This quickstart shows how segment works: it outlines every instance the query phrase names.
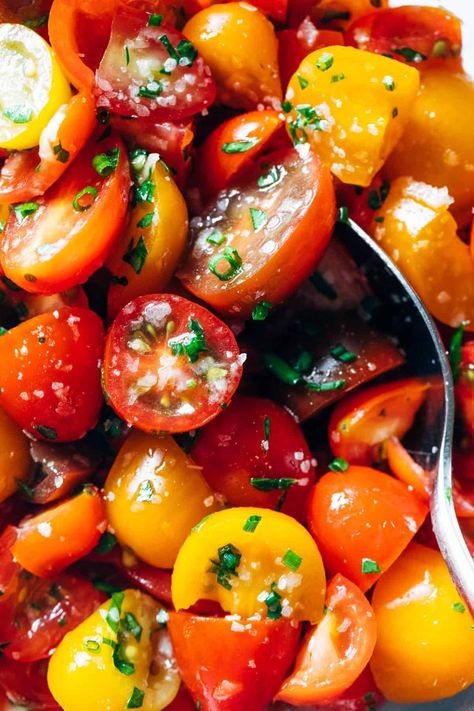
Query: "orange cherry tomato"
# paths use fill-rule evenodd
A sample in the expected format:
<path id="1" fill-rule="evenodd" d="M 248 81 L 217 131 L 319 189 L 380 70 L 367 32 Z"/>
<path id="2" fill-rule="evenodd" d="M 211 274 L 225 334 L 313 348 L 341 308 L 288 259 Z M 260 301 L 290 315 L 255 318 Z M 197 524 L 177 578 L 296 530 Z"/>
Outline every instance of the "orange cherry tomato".
<path id="1" fill-rule="evenodd" d="M 342 458 L 353 464 L 370 465 L 377 459 L 375 449 L 391 435 L 401 437 L 411 428 L 416 414 L 422 404 L 429 385 L 421 379 L 412 378 L 385 384 L 379 384 L 357 392 L 343 399 L 334 410 L 331 416 L 328 428 L 330 446 L 335 456 Z"/>
<path id="2" fill-rule="evenodd" d="M 37 196 L 42 195 L 66 170 L 87 141 L 96 125 L 95 106 L 92 98 L 82 94 L 76 94 L 69 103 L 61 106 L 42 132 L 38 150 L 12 152 L 0 170 L 0 205 L 28 201 Z"/>
<path id="3" fill-rule="evenodd" d="M 254 711 L 263 711 L 277 690 L 293 659 L 299 639 L 300 627 L 298 623 L 282 619 L 270 620 L 235 621 L 228 618 L 199 617 L 183 611 L 169 614 L 168 627 L 181 677 L 191 693 L 196 704 L 208 711 L 241 711 L 245 708 Z"/>
<path id="4" fill-rule="evenodd" d="M 241 176 L 243 170 L 254 162 L 283 125 L 283 120 L 278 112 L 270 110 L 248 112 L 224 122 L 212 132 L 197 152 L 195 173 L 200 191 L 205 200 L 210 199 Z"/>
<path id="5" fill-rule="evenodd" d="M 95 425 L 103 400 L 100 382 L 100 362 L 102 357 L 104 341 L 103 325 L 98 316 L 90 310 L 64 308 L 34 317 L 13 328 L 0 338 L 0 404 L 11 417 L 24 429 L 35 437 L 46 440 L 69 441 L 81 438 Z"/>
<path id="6" fill-rule="evenodd" d="M 369 602 L 358 587 L 338 573 L 329 583 L 326 594 L 326 612 L 321 622 L 308 630 L 296 658 L 295 667 L 291 674 L 283 683 L 275 698 L 296 706 L 300 706 L 331 701 L 337 698 L 353 684 L 367 665 L 374 649 L 377 635 L 375 617 Z"/>
<path id="7" fill-rule="evenodd" d="M 51 293 L 64 290 L 83 282 L 102 265 L 111 247 L 123 226 L 127 209 L 130 180 L 127 153 L 119 137 L 109 136 L 99 144 L 92 142 L 84 149 L 61 179 L 36 202 L 17 205 L 11 212 L 0 242 L 0 262 L 6 275 L 15 283 L 30 292 Z"/>
<path id="8" fill-rule="evenodd" d="M 308 525 L 320 549 L 327 568 L 333 573 L 339 572 L 366 591 L 393 563 L 411 540 L 423 522 L 428 511 L 427 505 L 403 483 L 386 474 L 368 467 L 351 466 L 343 473 L 327 472 L 316 484 L 310 497 L 308 511 Z"/>
<path id="9" fill-rule="evenodd" d="M 274 305 L 286 298 L 314 269 L 329 241 L 335 217 L 334 189 L 329 171 L 322 166 L 316 155 L 308 152 L 303 158 L 293 148 L 268 157 L 256 175 L 245 179 L 240 187 L 231 188 L 213 201 L 192 229 L 193 247 L 178 275 L 189 291 L 218 310 L 247 318 L 258 302 L 267 301 Z"/>
<path id="10" fill-rule="evenodd" d="M 98 490 L 92 486 L 87 486 L 80 494 L 44 511 L 29 519 L 25 519 L 18 528 L 18 537 L 11 549 L 14 558 L 23 568 L 40 577 L 48 577 L 53 576 L 85 555 L 97 544 L 106 527 L 105 505 Z"/>

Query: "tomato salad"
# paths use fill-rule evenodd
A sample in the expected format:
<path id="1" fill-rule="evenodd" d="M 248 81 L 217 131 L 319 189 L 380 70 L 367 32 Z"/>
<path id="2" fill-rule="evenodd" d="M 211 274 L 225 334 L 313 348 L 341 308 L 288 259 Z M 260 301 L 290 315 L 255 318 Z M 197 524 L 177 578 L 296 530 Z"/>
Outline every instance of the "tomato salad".
<path id="1" fill-rule="evenodd" d="M 454 695 L 473 684 L 474 622 L 449 575 L 429 523 L 430 472 L 416 448 L 416 424 L 433 384 L 426 377 L 408 377 L 400 343 L 371 319 L 374 294 L 338 237 L 339 226 L 350 217 L 373 236 L 411 282 L 438 323 L 450 351 L 458 408 L 452 498 L 467 542 L 474 556 L 474 339 L 474 253 L 470 236 L 474 199 L 472 122 L 474 86 L 462 67 L 460 20 L 444 9 L 412 6 L 390 8 L 385 0 L 263 0 L 215 3 L 211 0 L 5 0 L 0 15 L 0 707 L 52 711 L 192 710 L 377 709 L 387 700 L 403 703 L 430 702 Z"/>

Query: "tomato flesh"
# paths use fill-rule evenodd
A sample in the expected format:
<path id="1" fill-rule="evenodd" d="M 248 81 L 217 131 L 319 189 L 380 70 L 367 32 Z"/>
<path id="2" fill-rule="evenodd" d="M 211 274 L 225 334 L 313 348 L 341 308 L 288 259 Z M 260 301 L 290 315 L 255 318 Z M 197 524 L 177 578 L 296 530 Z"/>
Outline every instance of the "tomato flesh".
<path id="1" fill-rule="evenodd" d="M 175 295 L 160 294 L 136 298 L 123 308 L 115 320 L 107 338 L 104 365 L 104 385 L 113 407 L 128 423 L 147 432 L 183 432 L 202 425 L 215 417 L 230 400 L 241 378 L 243 357 L 239 355 L 235 338 L 227 326 L 204 308 Z"/>

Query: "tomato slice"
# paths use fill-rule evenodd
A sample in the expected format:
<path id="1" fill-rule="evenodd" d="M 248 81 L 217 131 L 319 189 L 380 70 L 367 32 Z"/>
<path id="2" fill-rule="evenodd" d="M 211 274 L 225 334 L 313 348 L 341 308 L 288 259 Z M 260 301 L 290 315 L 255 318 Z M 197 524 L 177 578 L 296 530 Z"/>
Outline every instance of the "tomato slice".
<path id="1" fill-rule="evenodd" d="M 202 307 L 176 295 L 160 294 L 136 298 L 123 308 L 113 323 L 107 338 L 103 370 L 104 386 L 112 406 L 120 416 L 130 424 L 147 432 L 183 432 L 201 426 L 215 417 L 228 404 L 240 381 L 245 356 L 239 355 L 238 347 L 232 332 L 222 321 Z"/>
<path id="2" fill-rule="evenodd" d="M 375 647 L 377 631 L 374 613 L 368 601 L 359 588 L 339 573 L 329 582 L 326 595 L 326 614 L 318 625 L 308 630 L 297 656 L 294 670 L 284 682 L 275 698 L 299 706 L 332 701 L 349 688 L 357 679 L 368 663 Z"/>
<path id="3" fill-rule="evenodd" d="M 61 106 L 42 132 L 38 150 L 21 151 L 10 154 L 0 172 L 0 204 L 10 204 L 14 202 L 25 202 L 44 193 L 66 170 L 87 141 L 96 125 L 95 106 L 92 98 L 82 94 L 76 94 L 69 103 Z"/>
<path id="4" fill-rule="evenodd" d="M 212 618 L 200 617 L 184 612 L 170 613 L 168 627 L 181 676 L 196 702 L 209 711 L 241 711 L 246 708 L 256 711 L 263 711 L 280 684 L 292 661 L 299 640 L 300 626 L 287 620 L 258 620 L 238 622 L 227 618 Z"/>
<path id="5" fill-rule="evenodd" d="M 72 444 L 52 444 L 42 441 L 33 441 L 30 446 L 30 453 L 33 460 L 39 467 L 39 476 L 37 470 L 32 490 L 32 502 L 40 504 L 50 503 L 65 496 L 80 484 L 88 481 L 97 470 L 100 459 L 99 452 L 86 443 L 82 442 L 76 442 Z"/>
<path id="6" fill-rule="evenodd" d="M 103 263 L 124 222 L 128 205 L 130 181 L 127 153 L 122 142 L 117 136 L 111 135 L 99 143 L 91 142 L 76 159 L 71 167 L 54 186 L 35 202 L 18 205 L 11 212 L 0 243 L 0 262 L 6 275 L 15 283 L 30 292 L 51 293 L 64 290 L 83 282 Z"/>
<path id="7" fill-rule="evenodd" d="M 125 4 L 120 4 L 113 20 L 110 40 L 96 74 L 96 84 L 97 106 L 124 116 L 135 116 L 160 120 L 180 120 L 194 115 L 205 109 L 214 102 L 216 90 L 210 71 L 189 40 L 173 27 L 155 19 L 157 15 L 137 10 Z"/>
<path id="8" fill-rule="evenodd" d="M 284 512 L 301 521 L 305 514 L 305 505 L 310 488 L 314 482 L 315 463 L 301 430 L 292 417 L 282 408 L 271 401 L 263 398 L 237 396 L 221 415 L 199 432 L 191 451 L 192 459 L 203 468 L 202 473 L 211 487 L 222 494 L 231 506 L 258 506 L 273 508 L 277 506 Z"/>
<path id="9" fill-rule="evenodd" d="M 429 507 L 408 486 L 388 475 L 368 467 L 350 466 L 344 473 L 327 472 L 316 484 L 309 502 L 308 525 L 320 549 L 327 568 L 333 573 L 339 572 L 356 584 L 364 591 L 368 590 L 380 576 L 398 557 L 413 537 L 425 519 Z"/>
<path id="10" fill-rule="evenodd" d="M 106 527 L 105 507 L 99 491 L 93 485 L 88 485 L 78 495 L 47 509 L 41 513 L 20 523 L 17 538 L 11 548 L 15 560 L 28 571 L 40 577 L 46 577 L 54 575 L 90 552 L 98 542 Z"/>
<path id="11" fill-rule="evenodd" d="M 18 425 L 37 438 L 52 441 L 69 441 L 83 437 L 96 423 L 103 399 L 100 381 L 100 360 L 102 356 L 104 335 L 102 322 L 96 314 L 86 309 L 65 308 L 43 314 L 22 323 L 4 334 L 0 340 L 0 359 L 2 366 L 0 373 L 1 405 Z"/>
<path id="12" fill-rule="evenodd" d="M 0 686 L 5 692 L 8 698 L 14 705 L 29 708 L 38 711 L 61 711 L 60 706 L 56 703 L 49 690 L 46 677 L 48 665 L 48 660 L 43 660 L 32 663 L 16 662 L 3 656 L 0 660 Z M 13 708 L 9 705 L 4 707 L 6 711 Z"/>
<path id="13" fill-rule="evenodd" d="M 402 437 L 412 426 L 417 412 L 424 401 L 429 384 L 421 379 L 411 378 L 385 384 L 376 385 L 345 398 L 334 410 L 331 416 L 328 428 L 330 446 L 335 456 L 342 458 L 353 464 L 371 465 L 377 458 L 375 449 L 392 435 Z"/>
<path id="14" fill-rule="evenodd" d="M 407 6 L 380 10 L 354 21 L 345 32 L 345 40 L 347 44 L 360 49 L 391 56 L 400 61 L 417 64 L 432 59 L 440 59 L 460 56 L 462 41 L 461 22 L 455 15 L 442 8 L 414 6 Z"/>
<path id="15" fill-rule="evenodd" d="M 316 155 L 308 152 L 303 157 L 294 148 L 266 158 L 257 175 L 240 186 L 221 193 L 202 216 L 191 223 L 193 246 L 188 259 L 178 275 L 186 288 L 218 310 L 247 318 L 257 304 L 263 301 L 275 304 L 286 298 L 314 269 L 329 241 L 335 217 L 334 189 L 329 171 L 322 165 Z"/>

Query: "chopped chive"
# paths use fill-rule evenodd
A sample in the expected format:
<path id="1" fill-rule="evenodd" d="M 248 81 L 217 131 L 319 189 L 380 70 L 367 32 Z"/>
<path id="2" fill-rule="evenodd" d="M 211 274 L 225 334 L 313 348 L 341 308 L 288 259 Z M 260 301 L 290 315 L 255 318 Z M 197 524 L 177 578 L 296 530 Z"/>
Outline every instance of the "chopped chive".
<path id="1" fill-rule="evenodd" d="M 222 152 L 228 154 L 245 153 L 251 149 L 260 142 L 260 139 L 255 138 L 251 138 L 251 139 L 235 141 L 222 144 L 221 148 Z"/>
<path id="2" fill-rule="evenodd" d="M 152 225 L 154 214 L 153 210 L 144 215 L 137 223 L 137 227 L 142 228 L 147 228 Z"/>
<path id="3" fill-rule="evenodd" d="M 291 367 L 283 358 L 272 352 L 266 352 L 263 357 L 263 362 L 266 367 L 273 375 L 286 384 L 294 386 L 301 382 L 301 374 Z"/>
<path id="4" fill-rule="evenodd" d="M 4 109 L 3 115 L 7 118 L 14 123 L 18 124 L 22 124 L 27 123 L 32 120 L 33 115 L 33 111 L 28 107 L 23 106 L 19 105 L 17 105 Z"/>
<path id="5" fill-rule="evenodd" d="M 225 241 L 225 235 L 219 230 L 214 230 L 206 237 L 206 241 L 210 244 L 216 246 L 221 246 Z"/>
<path id="6" fill-rule="evenodd" d="M 67 621 L 67 618 L 65 614 L 63 614 L 61 618 L 58 621 L 58 625 L 61 627 L 65 626 Z"/>
<path id="7" fill-rule="evenodd" d="M 338 361 L 344 363 L 352 363 L 358 359 L 358 355 L 353 352 L 348 350 L 344 345 L 340 343 L 330 349 L 330 353 L 333 358 Z"/>
<path id="8" fill-rule="evenodd" d="M 267 213 L 257 208 L 250 208 L 250 215 L 252 223 L 253 229 L 257 231 L 264 226 L 268 219 Z"/>
<path id="9" fill-rule="evenodd" d="M 303 559 L 289 548 L 285 554 L 282 559 L 282 563 L 288 568 L 294 572 L 296 572 L 300 566 Z"/>
<path id="10" fill-rule="evenodd" d="M 16 218 L 18 224 L 22 224 L 26 219 L 28 217 L 36 212 L 40 207 L 39 203 L 35 202 L 26 202 L 14 206 L 14 210 Z"/>
<path id="11" fill-rule="evenodd" d="M 237 250 L 234 248 L 226 246 L 223 252 L 219 252 L 211 257 L 208 263 L 209 270 L 221 281 L 229 281 L 235 278 L 242 270 L 242 260 Z M 218 266 L 222 261 L 226 261 L 229 267 L 224 271 L 219 271 Z"/>
<path id="12" fill-rule="evenodd" d="M 268 316 L 272 307 L 272 303 L 267 301 L 263 301 L 256 304 L 252 312 L 252 320 L 257 321 L 264 321 Z"/>
<path id="13" fill-rule="evenodd" d="M 160 26 L 162 22 L 163 18 L 163 16 L 159 14 L 156 14 L 152 13 L 149 18 L 148 21 L 148 26 Z"/>
<path id="14" fill-rule="evenodd" d="M 297 79 L 301 89 L 303 90 L 306 89 L 309 83 L 307 79 L 300 75 L 297 75 Z"/>
<path id="15" fill-rule="evenodd" d="M 453 602 L 452 609 L 455 611 L 459 613 L 464 613 L 466 610 L 465 605 L 461 602 L 455 602 L 454 604 Z"/>
<path id="16" fill-rule="evenodd" d="M 167 35 L 162 35 L 159 39 L 167 51 L 170 56 L 177 61 L 178 63 L 180 58 L 178 54 L 172 45 Z"/>
<path id="17" fill-rule="evenodd" d="M 198 53 L 191 41 L 187 39 L 183 39 L 178 43 L 177 48 L 177 52 L 180 58 L 179 63 L 182 66 L 192 66 L 197 57 Z"/>
<path id="18" fill-rule="evenodd" d="M 258 177 L 257 183 L 259 188 L 267 188 L 272 186 L 276 184 L 281 181 L 282 175 L 282 170 L 277 166 L 272 166 L 268 172 Z"/>
<path id="19" fill-rule="evenodd" d="M 336 83 L 345 79 L 345 74 L 343 73 L 337 73 L 339 74 L 334 74 L 331 78 L 331 83 Z"/>
<path id="20" fill-rule="evenodd" d="M 86 211 L 91 208 L 96 199 L 98 192 L 96 188 L 92 186 L 87 186 L 76 194 L 72 202 L 72 205 L 75 211 L 81 212 Z M 87 202 L 81 201 L 87 195 Z"/>
<path id="21" fill-rule="evenodd" d="M 376 216 L 378 217 L 374 217 L 374 222 L 379 223 L 377 224 L 381 224 L 383 223 L 385 219 L 384 216 Z"/>
<path id="22" fill-rule="evenodd" d="M 88 651 L 92 653 L 97 653 L 101 650 L 101 645 L 95 640 L 91 639 L 87 639 L 86 641 L 85 639 L 85 646 Z"/>
<path id="23" fill-rule="evenodd" d="M 367 558 L 363 558 L 361 564 L 361 569 L 363 574 L 381 573 L 382 571 L 380 567 L 377 562 L 371 559 Z"/>
<path id="24" fill-rule="evenodd" d="M 393 92 L 394 91 L 396 87 L 394 79 L 390 76 L 388 75 L 383 78 L 382 82 L 387 91 Z"/>
<path id="25" fill-rule="evenodd" d="M 155 491 L 152 484 L 151 480 L 145 480 L 140 483 L 139 492 L 136 501 L 139 502 L 147 502 L 152 501 Z"/>
<path id="26" fill-rule="evenodd" d="M 145 98 L 155 99 L 161 94 L 163 90 L 163 86 L 161 82 L 155 80 L 151 80 L 145 85 L 140 86 L 138 92 L 138 96 Z"/>
<path id="27" fill-rule="evenodd" d="M 349 221 L 349 211 L 347 206 L 341 206 L 338 210 L 338 218 L 337 218 L 339 222 L 347 224 Z"/>
<path id="28" fill-rule="evenodd" d="M 401 56 L 409 62 L 420 63 L 428 59 L 427 56 L 413 49 L 408 47 L 403 47 L 405 48 L 394 49 L 393 52 Z"/>
<path id="29" fill-rule="evenodd" d="M 376 189 L 369 192 L 368 196 L 367 201 L 369 208 L 375 211 L 381 208 L 389 194 L 390 190 L 390 182 L 384 181 L 378 190 Z"/>
<path id="30" fill-rule="evenodd" d="M 69 161 L 70 156 L 70 152 L 66 150 L 62 147 L 60 140 L 53 148 L 53 153 L 55 154 L 56 158 L 59 162 L 65 163 Z"/>
<path id="31" fill-rule="evenodd" d="M 262 517 L 258 515 L 251 515 L 246 521 L 243 527 L 244 532 L 249 532 L 253 533 L 256 529 Z"/>
<path id="32" fill-rule="evenodd" d="M 241 552 L 232 544 L 230 543 L 218 548 L 218 560 L 210 559 L 212 566 L 208 570 L 208 572 L 216 574 L 217 582 L 223 587 L 228 590 L 232 590 L 231 576 L 237 577 L 237 567 L 239 566 L 241 558 Z"/>
<path id="33" fill-rule="evenodd" d="M 319 58 L 316 63 L 316 68 L 321 71 L 326 71 L 332 67 L 334 62 L 334 58 L 333 55 L 325 51 Z"/>
<path id="34" fill-rule="evenodd" d="M 263 425 L 264 433 L 264 438 L 266 442 L 269 442 L 270 435 L 271 429 L 271 421 L 269 416 L 265 416 L 264 419 Z"/>
<path id="35" fill-rule="evenodd" d="M 136 687 L 134 687 L 131 695 L 127 703 L 127 709 L 135 709 L 143 707 L 144 694 L 145 696 L 144 691 Z"/>
<path id="36" fill-rule="evenodd" d="M 140 642 L 142 634 L 142 627 L 136 618 L 134 614 L 130 612 L 126 612 L 123 618 L 123 625 L 126 630 L 131 633 L 137 642 Z"/>
<path id="37" fill-rule="evenodd" d="M 43 26 L 47 24 L 49 18 L 49 14 L 45 14 L 34 18 L 28 19 L 23 22 L 25 26 L 31 29 L 35 29 Z"/>
<path id="38" fill-rule="evenodd" d="M 186 340 L 183 340 L 181 335 L 178 340 L 174 337 L 167 342 L 173 354 L 174 355 L 186 355 L 191 363 L 197 362 L 200 354 L 208 351 L 204 331 L 202 325 L 198 319 L 190 319 L 188 324 L 189 334 L 186 334 Z"/>
<path id="39" fill-rule="evenodd" d="M 316 392 L 328 392 L 343 389 L 346 384 L 346 379 L 336 379 L 338 380 L 323 382 L 311 382 L 305 381 L 305 386 L 310 390 Z"/>
<path id="40" fill-rule="evenodd" d="M 445 489 L 445 496 L 446 500 L 450 503 L 452 503 L 453 499 L 453 494 L 452 487 L 448 486 Z"/>
<path id="41" fill-rule="evenodd" d="M 281 490 L 285 491 L 298 482 L 298 479 L 292 478 L 264 478 L 252 477 L 250 480 L 250 484 L 257 490 L 266 492 L 271 491 Z"/>
<path id="42" fill-rule="evenodd" d="M 130 62 L 130 54 L 128 46 L 125 46 L 125 56 L 126 66 L 128 66 Z"/>
<path id="43" fill-rule="evenodd" d="M 299 373 L 303 374 L 307 373 L 311 371 L 313 367 L 313 357 L 310 351 L 303 350 L 299 352 L 299 353 L 296 359 L 293 364 L 295 370 Z"/>
<path id="44" fill-rule="evenodd" d="M 2 326 L 0 326 L 0 336 L 2 336 L 9 332 L 10 331 Z"/>
<path id="45" fill-rule="evenodd" d="M 33 427 L 40 435 L 49 440 L 57 440 L 57 433 L 54 428 L 39 424 Z"/>
<path id="46" fill-rule="evenodd" d="M 272 583 L 271 588 L 271 592 L 269 593 L 264 601 L 267 608 L 267 618 L 274 620 L 281 618 L 282 614 L 282 608 L 281 601 L 282 597 L 278 591 L 275 583 Z"/>
<path id="47" fill-rule="evenodd" d="M 452 372 L 454 384 L 458 382 L 461 372 L 462 354 L 461 350 L 465 327 L 469 325 L 470 321 L 463 321 L 457 329 L 451 339 L 449 347 L 449 352 L 448 354 Z"/>
<path id="48" fill-rule="evenodd" d="M 135 188 L 135 196 L 137 203 L 146 202 L 154 203 L 154 196 L 155 184 L 150 180 L 144 180 L 140 185 Z"/>
<path id="49" fill-rule="evenodd" d="M 141 235 L 136 244 L 131 240 L 127 251 L 121 259 L 131 265 L 136 274 L 140 274 L 142 270 L 148 255 L 148 251 L 144 241 L 143 235 L 142 237 Z"/>
<path id="50" fill-rule="evenodd" d="M 345 459 L 341 458 L 334 458 L 328 466 L 329 469 L 334 472 L 341 473 L 347 471 L 349 467 L 349 463 Z"/>
<path id="51" fill-rule="evenodd" d="M 141 148 L 137 148 L 130 151 L 129 156 L 132 167 L 135 172 L 139 172 L 144 168 L 148 154 L 146 150 Z"/>
<path id="52" fill-rule="evenodd" d="M 281 105 L 282 111 L 285 113 L 289 113 L 292 109 L 293 108 L 291 102 L 287 101 L 283 101 Z"/>
<path id="53" fill-rule="evenodd" d="M 116 633 L 119 631 L 119 625 L 121 613 L 121 610 L 124 598 L 124 591 L 112 593 L 111 600 L 106 616 L 106 621 L 111 629 Z"/>
<path id="54" fill-rule="evenodd" d="M 106 152 L 95 155 L 92 160 L 92 165 L 96 172 L 102 177 L 108 177 L 117 168 L 120 155 L 120 151 L 119 147 L 115 147 Z"/>
<path id="55" fill-rule="evenodd" d="M 157 623 L 161 628 L 165 628 L 167 626 L 169 619 L 169 615 L 167 611 L 163 608 L 161 608 L 158 613 L 157 613 L 155 618 Z"/>
<path id="56" fill-rule="evenodd" d="M 105 555 L 109 553 L 115 547 L 117 543 L 117 539 L 113 533 L 107 531 L 103 533 L 99 541 L 94 550 L 94 553 L 101 555 Z"/>

